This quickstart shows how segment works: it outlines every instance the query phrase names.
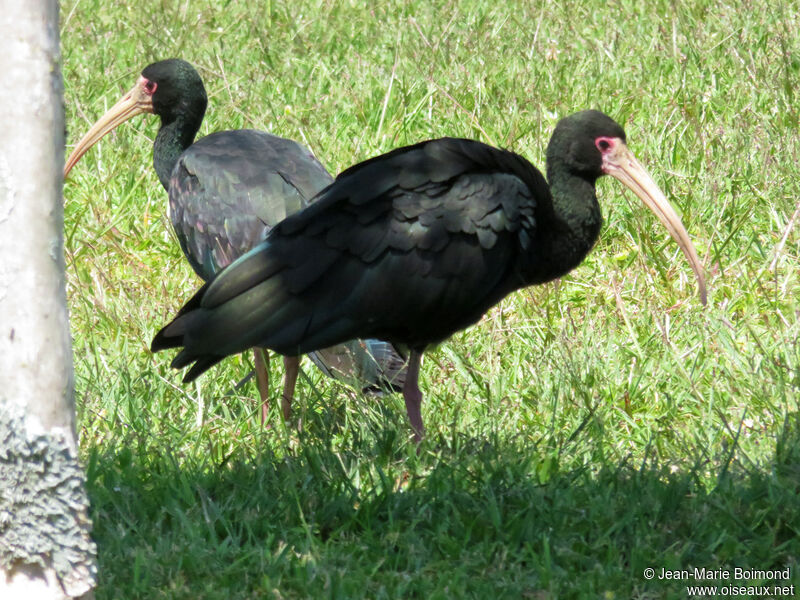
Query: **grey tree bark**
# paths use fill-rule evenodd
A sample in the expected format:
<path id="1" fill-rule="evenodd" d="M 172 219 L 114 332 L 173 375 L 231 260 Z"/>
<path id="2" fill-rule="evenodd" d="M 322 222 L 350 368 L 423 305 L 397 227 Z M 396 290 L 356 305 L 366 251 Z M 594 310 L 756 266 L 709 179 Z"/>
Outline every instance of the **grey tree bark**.
<path id="1" fill-rule="evenodd" d="M 62 177 L 64 134 L 57 0 L 4 0 L 0 18 L 0 71 L 4 79 L 0 89 L 0 295 L 0 597 L 4 600 L 49 598 L 92 598 L 96 574 L 95 549 L 90 537 L 84 474 L 77 461 L 71 347 L 64 278 Z"/>

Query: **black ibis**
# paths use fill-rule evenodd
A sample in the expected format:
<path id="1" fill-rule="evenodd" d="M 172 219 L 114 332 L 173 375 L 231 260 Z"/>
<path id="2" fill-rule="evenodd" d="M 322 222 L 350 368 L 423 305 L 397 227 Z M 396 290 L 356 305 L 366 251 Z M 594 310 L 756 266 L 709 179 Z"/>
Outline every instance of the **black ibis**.
<path id="1" fill-rule="evenodd" d="M 202 80 L 192 65 L 180 59 L 170 59 L 151 64 L 143 70 L 134 87 L 100 118 L 75 147 L 64 168 L 65 177 L 85 152 L 105 135 L 122 123 L 141 113 L 152 113 L 161 117 L 161 126 L 155 139 L 153 161 L 158 178 L 168 193 L 171 221 L 182 249 L 194 271 L 206 281 L 231 262 L 260 242 L 272 227 L 289 215 L 307 206 L 310 199 L 334 179 L 309 151 L 293 141 L 255 130 L 218 131 L 193 143 L 205 113 L 208 100 Z M 338 347 L 317 349 L 310 357 L 327 375 L 364 382 L 369 387 L 402 385 L 404 360 L 387 343 L 376 340 L 352 340 Z M 297 355 L 285 355 L 286 371 L 282 406 L 284 417 L 288 418 L 298 371 Z M 262 400 L 262 421 L 266 418 L 268 390 L 268 355 L 255 348 L 256 373 Z"/>
<path id="2" fill-rule="evenodd" d="M 595 188 L 596 180 L 605 173 L 622 181 L 655 213 L 684 252 L 698 280 L 701 302 L 707 301 L 703 269 L 683 224 L 656 184 L 628 149 L 624 129 L 603 113 L 591 110 L 570 115 L 558 122 L 547 149 L 547 178 L 522 156 L 472 140 L 443 138 L 401 148 L 348 168 L 306 208 L 278 224 L 261 243 L 203 286 L 151 343 L 153 351 L 183 347 L 171 363 L 176 368 L 192 365 L 183 380 L 191 381 L 223 357 L 257 344 L 287 355 L 307 352 L 357 336 L 373 337 L 406 346 L 411 352 L 403 392 L 408 416 L 418 442 L 424 434 L 418 376 L 421 356 L 425 348 L 478 321 L 485 312 L 514 290 L 562 276 L 580 264 L 598 238 L 602 219 Z"/>

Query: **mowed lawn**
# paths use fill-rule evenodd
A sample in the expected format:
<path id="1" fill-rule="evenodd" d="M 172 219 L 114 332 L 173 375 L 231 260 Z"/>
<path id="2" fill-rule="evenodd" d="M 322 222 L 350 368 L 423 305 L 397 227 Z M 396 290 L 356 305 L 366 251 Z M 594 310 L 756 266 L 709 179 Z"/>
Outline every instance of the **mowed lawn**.
<path id="1" fill-rule="evenodd" d="M 135 81 L 144 65 L 176 55 L 194 63 L 206 82 L 210 106 L 200 134 L 242 126 L 268 130 L 307 144 L 331 172 L 399 146 L 444 135 L 469 137 L 517 151 L 544 170 L 544 150 L 557 119 L 584 108 L 600 108 L 626 127 L 629 145 L 679 211 L 708 272 L 709 306 L 702 308 L 690 267 L 657 219 L 614 179 L 597 183 L 606 224 L 594 251 L 580 267 L 558 282 L 517 292 L 492 309 L 481 322 L 425 354 L 421 377 L 428 437 L 416 452 L 401 395 L 367 396 L 325 377 L 304 360 L 292 421 L 284 425 L 275 410 L 262 430 L 254 382 L 233 388 L 252 368 L 250 356 L 229 358 L 193 384 L 184 385 L 165 354 L 151 355 L 149 341 L 199 286 L 168 225 L 166 196 L 151 166 L 157 118 L 140 116 L 90 150 L 65 183 L 66 248 L 81 453 L 85 461 L 100 565 L 99 598 L 688 598 L 690 584 L 800 586 L 800 345 L 800 134 L 800 6 L 795 2 L 496 2 L 492 0 L 376 2 L 306 0 L 247 2 L 165 0 L 141 4 L 70 0 L 60 5 L 68 149 Z M 729 580 L 660 579 L 661 569 L 694 570 L 730 569 Z M 755 572 L 734 580 L 734 568 L 789 571 L 789 580 Z M 272 360 L 273 404 L 277 403 L 282 361 Z"/>

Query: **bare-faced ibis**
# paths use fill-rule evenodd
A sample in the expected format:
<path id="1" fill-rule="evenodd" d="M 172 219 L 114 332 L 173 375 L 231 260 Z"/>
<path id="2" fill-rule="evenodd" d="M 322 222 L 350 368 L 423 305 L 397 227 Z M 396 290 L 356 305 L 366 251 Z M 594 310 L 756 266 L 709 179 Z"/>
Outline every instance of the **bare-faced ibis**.
<path id="1" fill-rule="evenodd" d="M 283 219 L 307 206 L 310 199 L 334 179 L 309 151 L 293 141 L 255 130 L 218 131 L 193 143 L 205 113 L 208 100 L 202 80 L 192 65 L 180 59 L 169 59 L 146 66 L 132 89 L 99 119 L 75 147 L 64 168 L 65 177 L 88 149 L 117 126 L 141 113 L 152 113 L 161 117 L 161 126 L 155 139 L 153 161 L 158 178 L 168 193 L 171 221 L 182 249 L 194 271 L 207 282 L 224 267 L 262 241 L 271 228 Z M 349 342 L 336 347 L 315 349 L 310 358 L 328 375 L 344 378 L 373 387 L 402 384 L 404 361 L 389 344 L 376 340 L 359 341 L 351 338 Z M 286 369 L 283 397 L 283 414 L 288 418 L 300 361 L 296 355 L 284 355 Z M 266 418 L 268 391 L 268 354 L 255 347 L 256 373 L 262 400 L 262 420 Z"/>
<path id="2" fill-rule="evenodd" d="M 403 390 L 408 416 L 418 441 L 423 435 L 418 378 L 421 355 L 425 348 L 478 321 L 484 313 L 512 291 L 562 276 L 580 264 L 598 238 L 602 220 L 595 189 L 596 180 L 605 173 L 621 180 L 656 214 L 686 255 L 698 280 L 701 300 L 705 304 L 706 294 L 702 267 L 684 226 L 656 184 L 628 149 L 623 128 L 599 111 L 583 111 L 560 120 L 547 148 L 547 178 L 522 156 L 472 140 L 441 138 L 398 149 L 346 169 L 308 208 L 287 218 L 272 230 L 266 240 L 202 287 L 153 341 L 152 350 L 183 347 L 171 364 L 178 369 L 194 363 L 184 379 L 190 381 L 223 358 L 255 344 L 286 354 L 306 352 L 356 336 L 380 338 L 410 348 L 409 367 Z"/>

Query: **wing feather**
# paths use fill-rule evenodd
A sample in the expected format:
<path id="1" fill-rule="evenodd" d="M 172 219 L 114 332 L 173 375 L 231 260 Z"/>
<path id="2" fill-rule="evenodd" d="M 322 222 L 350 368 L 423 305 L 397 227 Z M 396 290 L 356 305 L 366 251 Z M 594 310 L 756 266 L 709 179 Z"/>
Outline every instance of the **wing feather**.
<path id="1" fill-rule="evenodd" d="M 295 142 L 255 130 L 235 130 L 215 133 L 199 140 L 181 155 L 172 173 L 169 189 L 170 216 L 181 246 L 194 270 L 206 280 L 263 240 L 270 229 L 288 216 L 306 207 L 312 197 L 331 182 L 332 178 L 310 152 Z"/>
<path id="2" fill-rule="evenodd" d="M 477 321 L 488 308 L 522 284 L 514 268 L 521 250 L 529 245 L 535 222 L 536 198 L 548 193 L 542 174 L 518 155 L 473 141 L 443 138 L 396 150 L 347 169 L 306 208 L 276 225 L 263 243 L 216 277 L 190 312 L 192 325 L 182 327 L 182 365 L 197 359 L 198 364 L 258 344 L 285 354 L 305 353 L 359 337 L 384 339 L 419 349 Z"/>

